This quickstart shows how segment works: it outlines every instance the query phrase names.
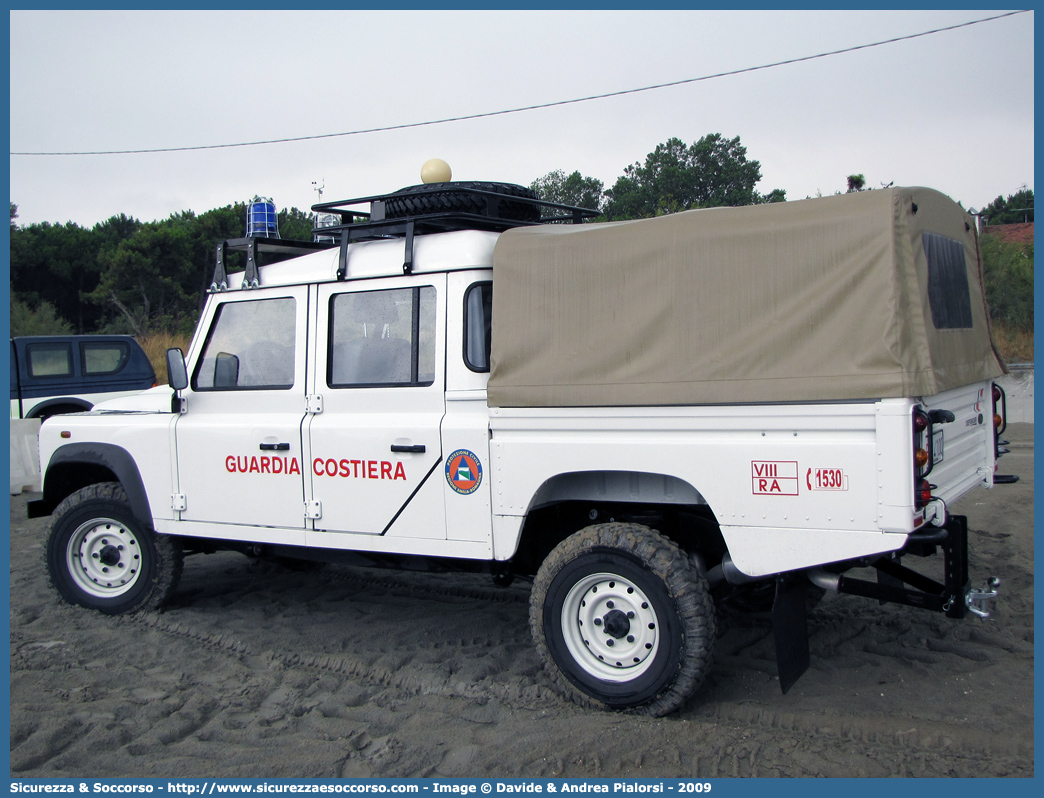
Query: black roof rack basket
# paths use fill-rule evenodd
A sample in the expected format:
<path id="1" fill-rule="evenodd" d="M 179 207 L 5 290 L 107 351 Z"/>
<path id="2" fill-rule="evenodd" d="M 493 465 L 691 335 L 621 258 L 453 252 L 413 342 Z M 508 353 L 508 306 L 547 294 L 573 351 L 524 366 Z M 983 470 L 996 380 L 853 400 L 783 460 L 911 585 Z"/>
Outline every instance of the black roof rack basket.
<path id="1" fill-rule="evenodd" d="M 311 206 L 314 212 L 340 215 L 342 223 L 314 229 L 317 235 L 340 237 L 339 280 L 347 275 L 347 248 L 351 242 L 393 238 L 405 238 L 403 273 L 408 274 L 412 271 L 414 235 L 469 230 L 483 230 L 501 232 L 514 227 L 553 223 L 579 223 L 599 215 L 599 211 L 540 200 L 529 190 L 508 183 L 432 183 L 408 188 L 395 193 L 321 203 Z M 369 211 L 354 208 L 369 203 Z"/>

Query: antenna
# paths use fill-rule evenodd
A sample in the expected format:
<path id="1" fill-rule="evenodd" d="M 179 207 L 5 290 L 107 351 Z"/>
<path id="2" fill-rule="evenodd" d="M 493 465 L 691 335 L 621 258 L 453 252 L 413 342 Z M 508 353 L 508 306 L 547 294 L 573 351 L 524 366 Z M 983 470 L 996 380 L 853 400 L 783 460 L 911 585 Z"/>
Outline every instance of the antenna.
<path id="1" fill-rule="evenodd" d="M 325 227 L 334 226 L 341 223 L 341 218 L 339 214 L 321 213 L 314 213 L 313 220 L 315 230 Z M 317 243 L 327 243 L 332 244 L 337 243 L 338 239 L 333 236 L 324 236 L 313 232 L 313 241 Z M 325 177 L 319 181 L 312 181 L 311 185 L 318 194 L 319 203 L 322 203 L 322 197 L 325 186 Z"/>

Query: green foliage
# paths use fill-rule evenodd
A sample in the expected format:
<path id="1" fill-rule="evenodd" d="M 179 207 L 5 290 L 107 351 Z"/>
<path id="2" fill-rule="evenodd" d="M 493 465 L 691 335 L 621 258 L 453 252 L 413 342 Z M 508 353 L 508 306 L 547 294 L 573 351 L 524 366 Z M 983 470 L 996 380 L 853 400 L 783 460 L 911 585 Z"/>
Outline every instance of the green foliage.
<path id="1" fill-rule="evenodd" d="M 101 269 L 96 258 L 104 240 L 91 231 L 70 223 L 62 225 L 44 223 L 25 226 L 12 226 L 10 230 L 11 290 L 15 298 L 34 308 L 45 301 L 52 305 L 58 315 L 68 321 L 77 332 L 92 331 L 102 319 L 103 313 L 84 301 L 83 294 L 96 288 Z"/>
<path id="2" fill-rule="evenodd" d="M 183 336 L 193 330 L 213 276 L 216 244 L 223 239 L 244 237 L 247 205 L 240 203 L 199 214 L 187 210 L 162 221 L 144 224 L 121 213 L 87 230 L 72 223 L 16 226 L 17 206 L 11 202 L 11 282 L 12 314 L 32 325 L 68 324 L 68 332 L 117 332 L 145 336 L 161 332 Z M 292 207 L 278 214 L 282 236 L 310 240 L 312 228 L 311 215 Z"/>
<path id="3" fill-rule="evenodd" d="M 124 317 L 136 336 L 144 336 L 157 330 L 179 331 L 184 325 L 194 326 L 195 316 L 190 314 L 194 304 L 185 286 L 194 284 L 196 277 L 191 258 L 192 244 L 188 221 L 185 217 L 173 217 L 168 223 L 151 223 L 143 225 L 114 249 L 101 252 L 98 259 L 104 271 L 96 288 L 87 295 L 87 299 L 95 304 L 113 307 Z"/>
<path id="4" fill-rule="evenodd" d="M 295 207 L 280 211 L 277 215 L 280 236 L 283 238 L 307 241 L 312 240 L 312 231 L 315 224 L 311 213 L 301 211 Z"/>
<path id="5" fill-rule="evenodd" d="M 847 189 L 846 193 L 852 193 L 864 190 L 866 180 L 864 174 L 852 174 L 847 177 Z"/>
<path id="6" fill-rule="evenodd" d="M 12 296 L 10 300 L 10 337 L 48 335 L 67 335 L 73 333 L 72 325 L 57 316 L 54 306 L 43 300 L 35 309 L 30 307 L 27 303 L 19 301 Z"/>
<path id="7" fill-rule="evenodd" d="M 1033 205 L 1034 195 L 1032 190 L 1022 190 L 1005 198 L 999 196 L 980 212 L 987 225 L 1033 222 Z"/>
<path id="8" fill-rule="evenodd" d="M 1003 242 L 995 236 L 987 235 L 982 238 L 981 247 L 985 293 L 992 319 L 1003 323 L 1008 329 L 1031 333 L 1034 326 L 1034 255 L 1033 246 L 1022 247 Z"/>
<path id="9" fill-rule="evenodd" d="M 785 192 L 779 188 L 766 195 L 759 195 L 754 187 L 761 178 L 760 162 L 747 159 L 747 153 L 738 136 L 727 140 L 719 132 L 704 136 L 689 147 L 679 138 L 672 138 L 656 147 L 647 157 L 644 164 L 635 163 L 626 167 L 623 174 L 606 194 L 605 216 L 610 219 L 644 218 L 703 207 L 750 205 L 785 199 Z"/>
<path id="10" fill-rule="evenodd" d="M 604 201 L 604 184 L 595 178 L 583 176 L 579 171 L 575 171 L 567 176 L 563 170 L 555 170 L 532 182 L 530 187 L 542 199 L 546 201 L 594 210 L 600 210 Z"/>

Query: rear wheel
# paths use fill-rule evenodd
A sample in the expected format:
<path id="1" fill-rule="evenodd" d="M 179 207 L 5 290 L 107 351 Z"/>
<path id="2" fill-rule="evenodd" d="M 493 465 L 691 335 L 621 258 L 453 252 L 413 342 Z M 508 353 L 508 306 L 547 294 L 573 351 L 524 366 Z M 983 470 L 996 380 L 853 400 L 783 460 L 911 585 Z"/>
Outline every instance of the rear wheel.
<path id="1" fill-rule="evenodd" d="M 679 708 L 700 686 L 711 664 L 715 615 L 705 580 L 676 545 L 648 527 L 631 524 L 613 523 L 589 527 L 568 538 L 551 553 L 538 572 L 531 597 L 530 626 L 542 660 L 555 685 L 566 696 L 582 705 L 613 709 L 641 708 L 657 717 Z"/>
<path id="2" fill-rule="evenodd" d="M 50 536 L 45 549 L 45 559 L 51 583 L 66 601 L 109 614 L 120 614 L 142 609 L 156 609 L 163 605 L 175 589 L 182 570 L 183 554 L 180 539 L 159 535 L 133 515 L 122 486 L 117 483 L 101 483 L 86 487 L 66 498 L 54 511 Z"/>

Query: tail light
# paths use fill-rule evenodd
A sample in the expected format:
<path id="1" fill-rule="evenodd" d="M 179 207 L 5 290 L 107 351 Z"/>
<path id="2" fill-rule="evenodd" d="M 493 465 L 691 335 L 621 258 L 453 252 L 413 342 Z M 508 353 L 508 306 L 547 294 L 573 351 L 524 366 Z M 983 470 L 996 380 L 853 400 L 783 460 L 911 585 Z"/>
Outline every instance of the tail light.
<path id="1" fill-rule="evenodd" d="M 915 508 L 920 509 L 926 506 L 931 500 L 932 487 L 926 478 L 932 469 L 932 420 L 922 407 L 914 407 L 912 420 L 913 432 L 914 493 L 915 501 Z"/>
<path id="2" fill-rule="evenodd" d="M 919 509 L 927 505 L 932 500 L 932 491 L 933 487 L 926 479 L 921 479 L 918 484 L 915 497 L 916 501 L 916 507 Z"/>
<path id="3" fill-rule="evenodd" d="M 1002 434 L 1006 428 L 1006 393 L 1000 385 L 994 383 L 992 388 L 994 425 L 997 435 Z"/>

